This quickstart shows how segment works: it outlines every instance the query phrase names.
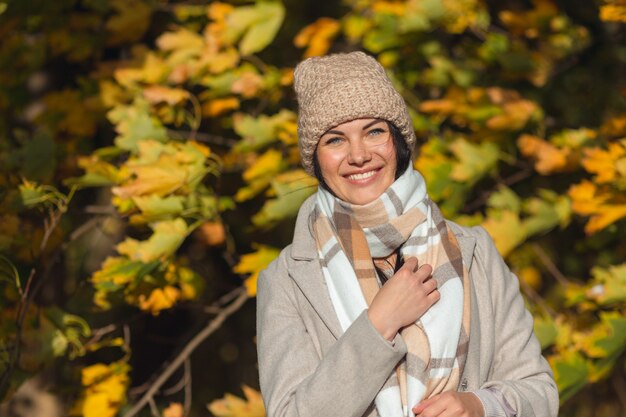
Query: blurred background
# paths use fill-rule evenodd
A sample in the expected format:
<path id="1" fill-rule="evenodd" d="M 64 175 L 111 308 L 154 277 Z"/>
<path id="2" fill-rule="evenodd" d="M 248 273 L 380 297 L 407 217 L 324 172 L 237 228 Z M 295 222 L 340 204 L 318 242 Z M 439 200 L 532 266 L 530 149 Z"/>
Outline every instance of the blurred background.
<path id="1" fill-rule="evenodd" d="M 553 368 L 561 396 L 561 416 L 626 417 L 626 2 L 622 0 L 406 0 L 282 1 L 64 0 L 0 0 L 0 416 L 181 416 L 264 417 L 258 386 L 255 339 L 256 276 L 291 241 L 295 213 L 317 184 L 299 168 L 292 68 L 305 57 L 359 49 L 378 57 L 408 104 L 421 145 L 414 164 L 426 177 L 429 192 L 447 217 L 462 224 L 484 226 L 518 278 L 545 354 Z"/>

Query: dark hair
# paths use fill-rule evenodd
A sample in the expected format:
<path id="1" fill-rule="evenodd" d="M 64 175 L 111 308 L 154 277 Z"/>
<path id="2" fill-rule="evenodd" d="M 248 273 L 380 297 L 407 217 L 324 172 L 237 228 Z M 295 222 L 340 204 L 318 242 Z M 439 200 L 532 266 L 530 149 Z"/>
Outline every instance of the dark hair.
<path id="1" fill-rule="evenodd" d="M 405 139 L 400 130 L 392 123 L 387 121 L 387 124 L 391 134 L 396 154 L 396 168 L 395 179 L 397 179 L 408 167 L 411 161 L 411 151 L 405 140 Z M 332 192 L 325 182 L 321 172 L 317 155 L 317 148 L 313 155 L 313 164 L 314 174 L 321 186 L 328 191 L 332 193 Z"/>

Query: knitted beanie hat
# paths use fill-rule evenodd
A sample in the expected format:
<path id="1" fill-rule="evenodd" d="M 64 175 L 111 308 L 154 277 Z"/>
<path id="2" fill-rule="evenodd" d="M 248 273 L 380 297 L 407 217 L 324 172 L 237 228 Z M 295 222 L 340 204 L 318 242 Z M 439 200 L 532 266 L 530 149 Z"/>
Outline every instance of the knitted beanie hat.
<path id="1" fill-rule="evenodd" d="M 401 132 L 410 150 L 413 150 L 416 139 L 412 123 L 404 100 L 394 88 L 381 65 L 372 57 L 362 52 L 346 53 L 310 58 L 302 62 L 295 68 L 294 83 L 299 108 L 298 119 L 298 137 L 302 164 L 307 173 L 314 176 L 313 157 L 319 138 L 331 128 L 345 122 L 361 118 L 380 118 L 393 123 Z"/>

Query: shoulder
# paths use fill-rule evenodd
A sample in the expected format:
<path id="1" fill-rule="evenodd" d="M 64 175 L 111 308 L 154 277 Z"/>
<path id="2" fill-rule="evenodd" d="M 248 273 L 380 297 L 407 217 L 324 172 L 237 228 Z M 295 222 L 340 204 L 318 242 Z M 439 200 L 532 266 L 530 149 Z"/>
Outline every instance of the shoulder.
<path id="1" fill-rule="evenodd" d="M 473 241 L 475 246 L 473 257 L 483 263 L 491 258 L 495 258 L 494 260 L 503 260 L 497 249 L 493 240 L 487 231 L 481 226 L 476 226 L 470 227 L 462 226 L 450 220 L 446 220 L 446 222 L 450 228 L 457 237 L 461 237 L 469 239 Z"/>

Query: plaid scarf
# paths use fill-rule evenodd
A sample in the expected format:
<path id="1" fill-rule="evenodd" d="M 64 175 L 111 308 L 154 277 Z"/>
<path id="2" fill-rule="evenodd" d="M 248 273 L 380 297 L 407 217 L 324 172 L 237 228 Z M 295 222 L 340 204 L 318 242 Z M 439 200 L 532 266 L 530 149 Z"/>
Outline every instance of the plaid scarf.
<path id="1" fill-rule="evenodd" d="M 468 272 L 462 261 L 460 249 L 455 236 L 447 225 L 436 204 L 428 198 L 424 180 L 420 173 L 410 167 L 377 200 L 362 206 L 350 205 L 320 187 L 318 191 L 316 207 L 310 218 L 324 276 L 336 314 L 344 331 L 370 304 L 380 287 L 372 258 L 388 258 L 400 247 L 400 257 L 417 256 L 420 265 L 429 264 L 433 267 L 433 277 L 437 282 L 441 298 L 415 324 L 403 328 L 400 333 L 408 348 L 408 354 L 399 363 L 377 395 L 375 402 L 378 413 L 383 417 L 413 416 L 411 408 L 422 400 L 442 392 L 456 390 L 465 364 L 469 342 L 470 301 Z"/>

